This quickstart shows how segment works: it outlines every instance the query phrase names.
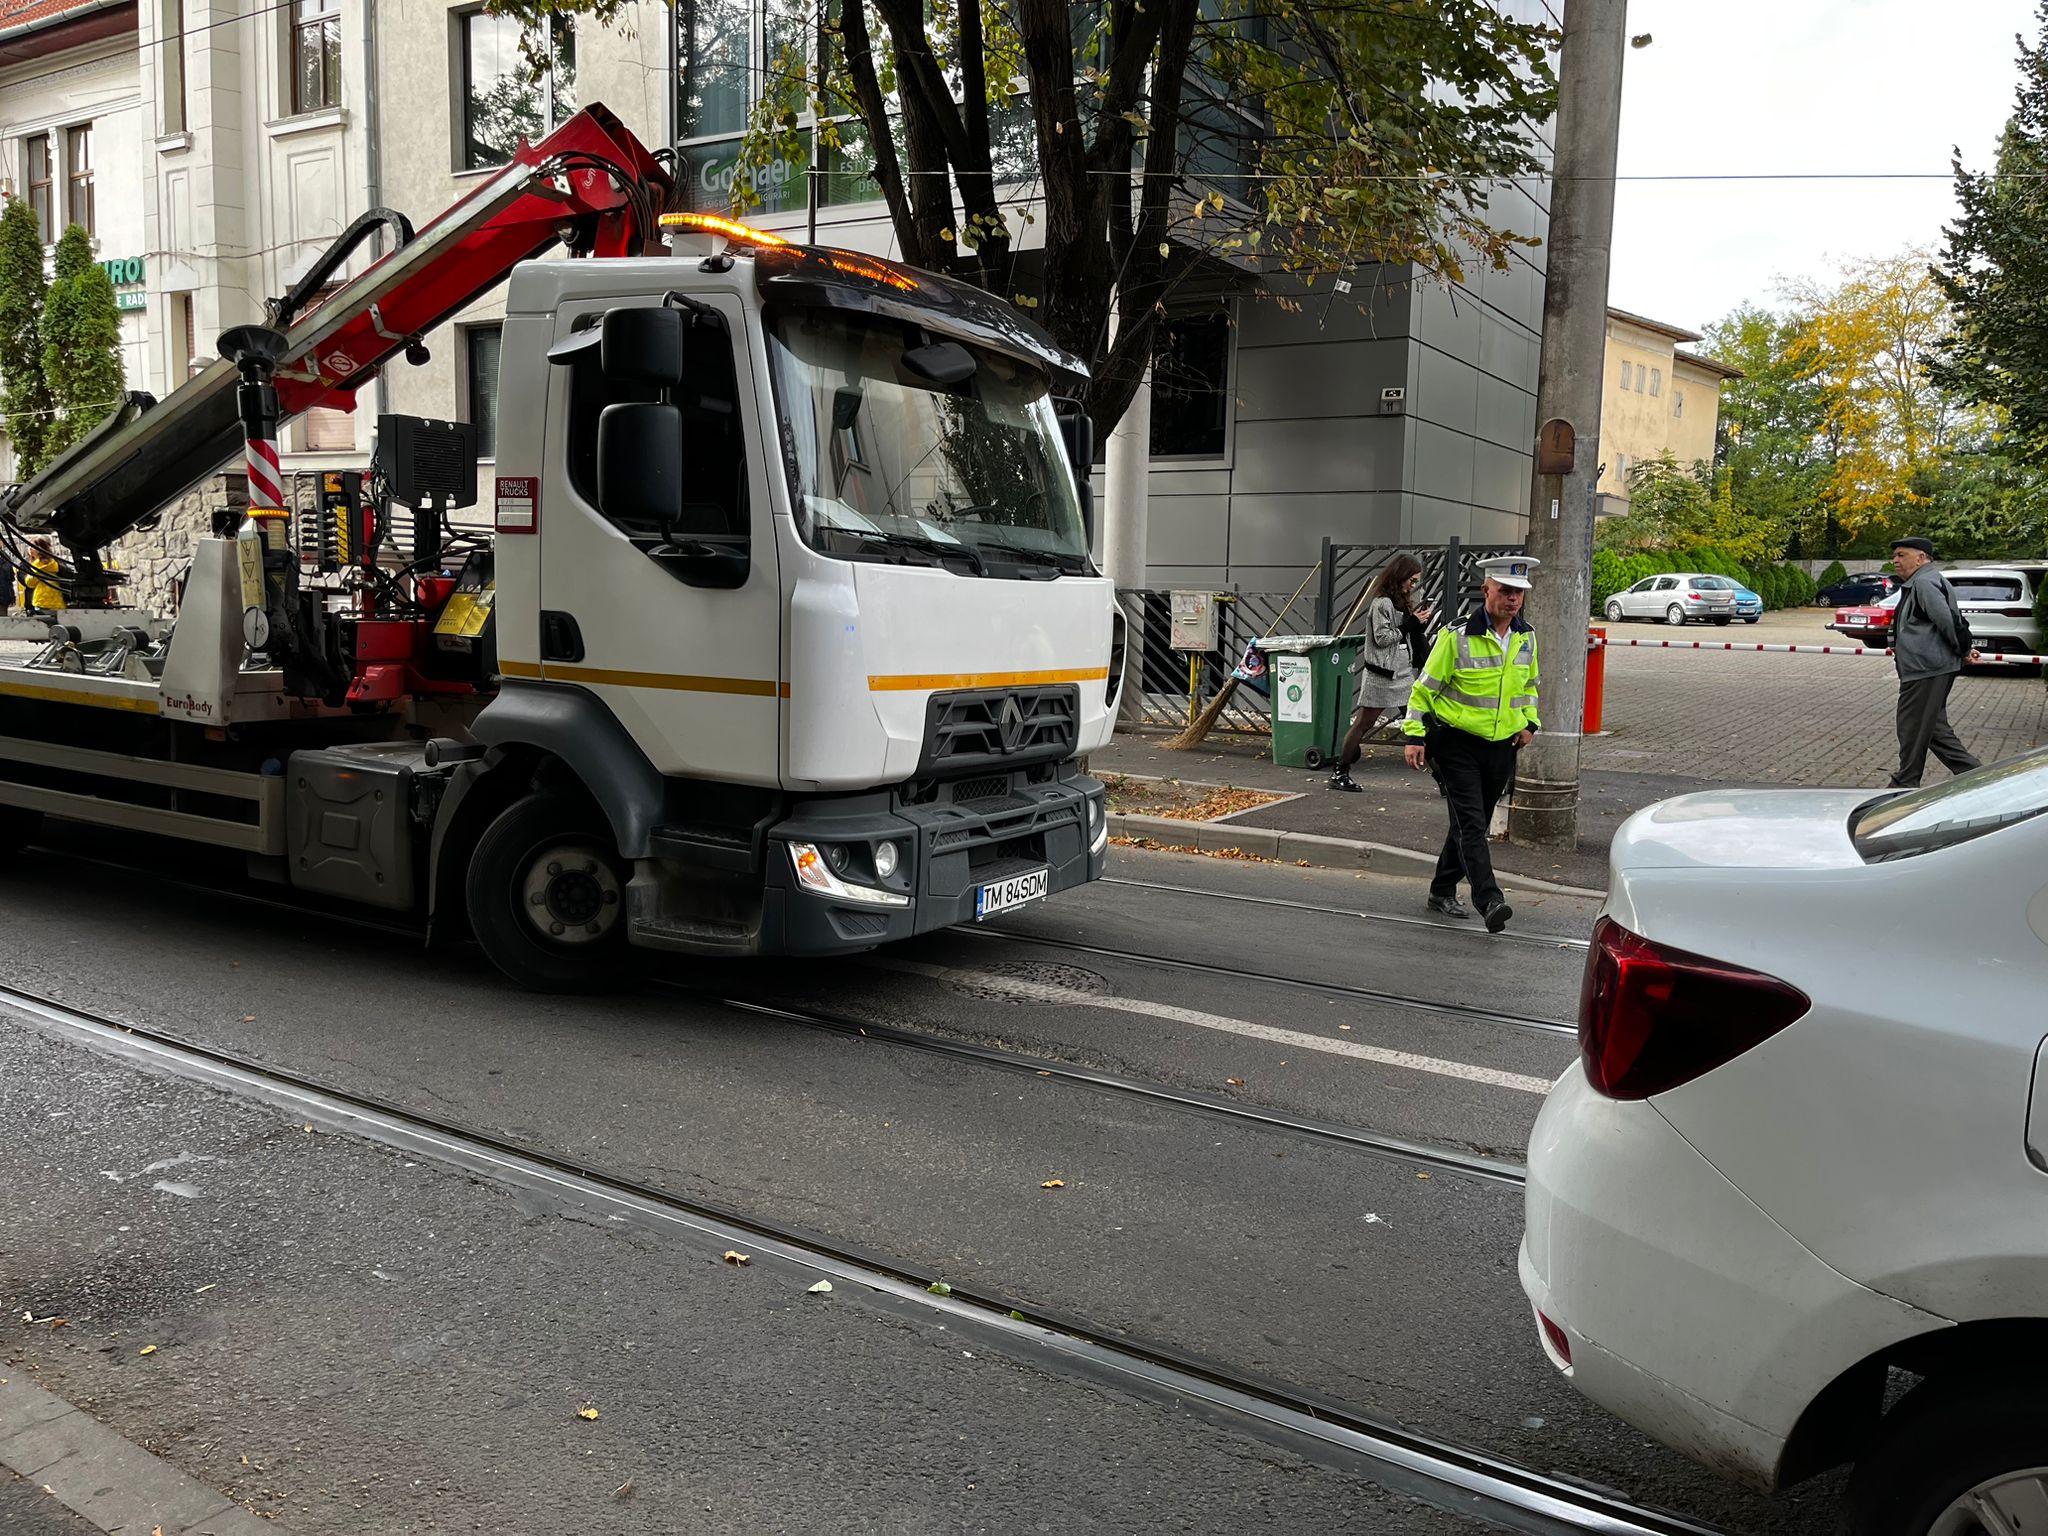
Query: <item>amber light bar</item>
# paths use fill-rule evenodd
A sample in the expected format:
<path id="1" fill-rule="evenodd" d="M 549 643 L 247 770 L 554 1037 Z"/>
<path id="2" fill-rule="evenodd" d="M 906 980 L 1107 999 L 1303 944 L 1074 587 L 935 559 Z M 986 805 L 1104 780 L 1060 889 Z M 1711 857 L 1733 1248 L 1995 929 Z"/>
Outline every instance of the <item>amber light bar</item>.
<path id="1" fill-rule="evenodd" d="M 788 246 L 790 242 L 779 236 L 718 215 L 694 212 L 673 212 L 660 215 L 659 223 L 664 228 L 694 229 L 724 235 L 732 239 L 766 247 Z"/>

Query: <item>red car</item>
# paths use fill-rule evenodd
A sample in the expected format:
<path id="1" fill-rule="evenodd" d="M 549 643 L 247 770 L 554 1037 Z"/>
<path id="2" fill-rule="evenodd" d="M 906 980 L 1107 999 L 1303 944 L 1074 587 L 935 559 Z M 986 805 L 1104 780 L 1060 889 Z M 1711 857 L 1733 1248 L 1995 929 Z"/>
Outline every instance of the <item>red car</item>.
<path id="1" fill-rule="evenodd" d="M 1884 647 L 1890 645 L 1891 629 L 1895 609 L 1903 593 L 1895 591 L 1882 600 L 1874 603 L 1836 609 L 1833 622 L 1826 626 L 1858 644 L 1874 647 Z"/>

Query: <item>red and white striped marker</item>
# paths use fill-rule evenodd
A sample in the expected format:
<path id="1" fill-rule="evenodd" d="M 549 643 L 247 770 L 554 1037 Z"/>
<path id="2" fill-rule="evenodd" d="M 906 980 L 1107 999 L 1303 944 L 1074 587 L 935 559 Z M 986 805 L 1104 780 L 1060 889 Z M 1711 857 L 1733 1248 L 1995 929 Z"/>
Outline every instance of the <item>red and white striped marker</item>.
<path id="1" fill-rule="evenodd" d="M 281 509 L 284 505 L 279 451 L 275 440 L 251 437 L 246 440 L 246 468 L 251 508 Z"/>
<path id="2" fill-rule="evenodd" d="M 1619 646 L 1664 649 L 1876 656 L 1891 656 L 1891 649 L 1843 645 L 1812 645 L 1599 638 L 1593 637 L 1588 649 Z M 1982 652 L 1984 663 L 1999 662 L 2009 664 L 2048 664 L 2048 657 L 2030 654 Z"/>

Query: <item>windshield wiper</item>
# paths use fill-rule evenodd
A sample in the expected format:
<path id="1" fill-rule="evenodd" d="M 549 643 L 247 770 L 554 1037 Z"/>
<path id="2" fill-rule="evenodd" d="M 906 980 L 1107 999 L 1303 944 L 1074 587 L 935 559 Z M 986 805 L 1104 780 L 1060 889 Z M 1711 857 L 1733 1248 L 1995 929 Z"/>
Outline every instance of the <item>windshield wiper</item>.
<path id="1" fill-rule="evenodd" d="M 940 558 L 957 557 L 967 560 L 978 575 L 986 575 L 986 564 L 978 550 L 966 542 L 952 543 L 922 535 L 893 533 L 883 530 L 856 529 L 825 523 L 826 528 L 833 533 L 893 546 L 924 551 Z"/>
<path id="2" fill-rule="evenodd" d="M 1070 562 L 1075 558 L 1052 551 L 994 541 L 980 540 L 975 542 L 982 553 L 999 553 L 1005 556 L 1052 568 L 1055 574 L 1064 574 L 1078 568 Z"/>

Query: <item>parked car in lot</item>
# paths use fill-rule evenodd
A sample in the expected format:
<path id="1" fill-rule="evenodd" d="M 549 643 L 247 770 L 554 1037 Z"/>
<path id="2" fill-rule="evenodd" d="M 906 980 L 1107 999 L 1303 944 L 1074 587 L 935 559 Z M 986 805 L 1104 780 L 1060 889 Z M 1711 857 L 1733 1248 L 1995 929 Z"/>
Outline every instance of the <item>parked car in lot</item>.
<path id="1" fill-rule="evenodd" d="M 2048 748 L 1917 790 L 1714 790 L 1666 801 L 1634 814 L 1613 839 L 1609 898 L 1595 928 L 1579 1005 L 1581 1056 L 1550 1091 L 1532 1134 L 1520 1270 L 1543 1350 L 1579 1391 L 1654 1437 L 1730 1477 L 1769 1491 L 1848 1463 L 1847 1528 L 1857 1536 L 1946 1536 L 2043 1530 L 2048 1504 L 2048 936 Z M 1871 957 L 1884 956 L 1884 983 L 1870 983 Z"/>
<path id="2" fill-rule="evenodd" d="M 1605 607 L 1606 618 L 1613 623 L 1635 618 L 1658 620 L 1676 626 L 1690 621 L 1710 621 L 1724 625 L 1732 622 L 1736 611 L 1736 584 L 1722 576 L 1692 573 L 1676 573 L 1649 577 L 1610 597 Z"/>
<path id="3" fill-rule="evenodd" d="M 1846 577 L 1842 580 L 1818 589 L 1813 600 L 1815 605 L 1858 606 L 1878 601 L 1897 588 L 1896 577 L 1890 573 L 1880 571 Z"/>
<path id="4" fill-rule="evenodd" d="M 2041 654 L 2043 636 L 2034 616 L 2034 601 L 2044 579 L 2048 579 L 2048 566 L 2014 564 L 1953 569 L 1944 573 L 1972 632 L 1977 647 L 1987 658 L 2001 654 Z"/>
<path id="5" fill-rule="evenodd" d="M 1872 603 L 1838 608 L 1832 621 L 1825 626 L 1857 644 L 1882 647 L 1890 645 L 1891 627 L 1897 605 L 1902 594 L 1895 590 L 1890 595 Z"/>
<path id="6" fill-rule="evenodd" d="M 1762 597 L 1738 582 L 1732 583 L 1735 596 L 1735 616 L 1748 624 L 1759 622 L 1764 607 Z"/>

